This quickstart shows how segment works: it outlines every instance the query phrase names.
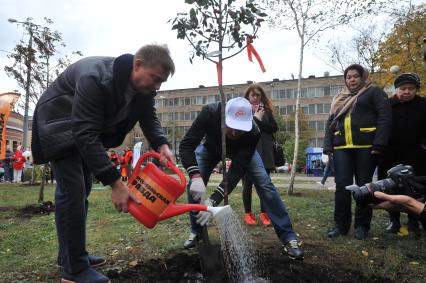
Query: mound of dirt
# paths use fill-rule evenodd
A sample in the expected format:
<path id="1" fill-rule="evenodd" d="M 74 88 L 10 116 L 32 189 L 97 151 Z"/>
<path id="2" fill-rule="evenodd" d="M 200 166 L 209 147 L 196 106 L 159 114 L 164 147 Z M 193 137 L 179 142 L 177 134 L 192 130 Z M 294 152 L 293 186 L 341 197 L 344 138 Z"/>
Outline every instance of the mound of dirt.
<path id="1" fill-rule="evenodd" d="M 23 218 L 28 218 L 39 215 L 48 215 L 52 212 L 54 212 L 54 204 L 49 201 L 38 204 L 32 205 L 28 205 L 18 210 L 17 215 L 18 217 Z"/>
<path id="2" fill-rule="evenodd" d="M 216 282 L 232 283 L 228 278 L 225 270 L 218 270 L 214 276 L 209 278 L 204 277 L 201 271 L 199 255 L 196 253 L 177 253 L 168 257 L 168 258 L 151 260 L 140 263 L 136 266 L 125 270 L 121 272 L 114 270 L 108 270 L 107 275 L 115 282 L 127 283 L 134 282 L 205 282 L 209 283 Z M 305 263 L 304 261 L 294 261 L 279 252 L 271 251 L 261 254 L 269 281 L 274 282 L 310 283 L 315 282 L 321 283 L 338 282 L 352 282 L 359 283 L 370 282 L 375 283 L 388 282 L 390 281 L 383 278 L 364 278 L 361 273 L 356 272 L 352 270 L 343 270 L 336 266 L 322 266 Z"/>

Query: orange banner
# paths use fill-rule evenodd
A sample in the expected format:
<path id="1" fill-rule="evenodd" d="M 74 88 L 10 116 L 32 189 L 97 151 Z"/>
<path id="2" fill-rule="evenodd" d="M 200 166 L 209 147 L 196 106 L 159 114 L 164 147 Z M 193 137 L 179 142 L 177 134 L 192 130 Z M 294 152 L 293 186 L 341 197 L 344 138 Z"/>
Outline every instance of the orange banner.
<path id="1" fill-rule="evenodd" d="M 16 93 L 9 92 L 7 93 L 0 94 L 0 131 L 1 135 L 0 148 L 0 158 L 1 160 L 5 159 L 6 145 L 6 129 L 7 121 L 13 106 L 19 98 L 20 94 Z"/>
<path id="2" fill-rule="evenodd" d="M 262 72 L 266 72 L 266 70 L 261 59 L 259 55 L 255 49 L 252 44 L 253 40 L 253 38 L 252 36 L 248 36 L 246 41 L 247 43 L 247 47 L 248 57 L 249 61 L 253 62 L 252 57 L 254 55 L 258 62 L 262 71 Z"/>

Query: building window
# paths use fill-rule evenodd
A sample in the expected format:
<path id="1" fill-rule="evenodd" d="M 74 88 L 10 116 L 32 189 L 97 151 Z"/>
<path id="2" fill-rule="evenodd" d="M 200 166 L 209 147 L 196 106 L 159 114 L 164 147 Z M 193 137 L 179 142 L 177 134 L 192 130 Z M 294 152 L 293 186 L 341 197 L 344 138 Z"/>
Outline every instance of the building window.
<path id="1" fill-rule="evenodd" d="M 325 129 L 325 121 L 321 120 L 320 120 L 318 121 L 317 122 L 317 129 L 315 130 L 320 131 L 324 131 Z"/>
<path id="2" fill-rule="evenodd" d="M 309 107 L 309 114 L 314 115 L 312 114 L 316 114 L 315 105 L 316 104 L 310 104 Z"/>
<path id="3" fill-rule="evenodd" d="M 316 114 L 320 114 L 324 113 L 324 104 L 316 104 L 316 109 L 317 107 L 316 112 Z"/>
<path id="4" fill-rule="evenodd" d="M 330 112 L 330 108 L 331 104 L 324 104 L 324 113 L 329 113 Z"/>
<path id="5" fill-rule="evenodd" d="M 287 107 L 285 106 L 280 106 L 279 109 L 279 115 L 284 116 L 282 115 L 287 115 Z"/>
<path id="6" fill-rule="evenodd" d="M 318 88 L 315 88 L 315 97 L 323 97 L 324 95 L 324 88 L 320 87 L 316 87 Z"/>
<path id="7" fill-rule="evenodd" d="M 325 96 L 330 96 L 330 86 L 327 86 L 323 88 L 324 97 Z"/>

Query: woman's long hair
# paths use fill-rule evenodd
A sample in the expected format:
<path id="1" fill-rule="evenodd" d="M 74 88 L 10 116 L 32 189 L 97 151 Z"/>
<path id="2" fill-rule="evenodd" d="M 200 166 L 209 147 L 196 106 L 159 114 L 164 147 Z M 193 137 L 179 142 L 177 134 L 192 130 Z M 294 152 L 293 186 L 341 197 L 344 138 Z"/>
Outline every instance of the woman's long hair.
<path id="1" fill-rule="evenodd" d="M 244 97 L 248 100 L 249 100 L 249 95 L 251 92 L 256 90 L 260 92 L 261 94 L 261 102 L 263 103 L 264 107 L 268 113 L 269 111 L 270 115 L 273 111 L 273 105 L 270 99 L 267 97 L 265 92 L 263 88 L 258 84 L 252 84 L 246 89 Z"/>

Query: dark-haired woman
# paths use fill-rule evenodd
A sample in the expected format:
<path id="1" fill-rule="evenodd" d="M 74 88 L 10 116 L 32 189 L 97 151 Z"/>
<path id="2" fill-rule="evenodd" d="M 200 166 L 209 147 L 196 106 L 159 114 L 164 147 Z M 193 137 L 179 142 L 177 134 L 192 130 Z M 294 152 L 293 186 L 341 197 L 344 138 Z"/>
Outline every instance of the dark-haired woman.
<path id="1" fill-rule="evenodd" d="M 259 128 L 261 136 L 257 146 L 257 150 L 262 159 L 268 176 L 275 167 L 273 152 L 273 143 L 274 141 L 273 134 L 278 130 L 276 122 L 273 116 L 272 104 L 266 95 L 265 92 L 261 86 L 257 84 L 252 84 L 247 89 L 244 97 L 249 100 L 252 105 L 253 119 Z M 243 201 L 245 210 L 244 221 L 247 225 L 256 225 L 257 223 L 256 219 L 252 212 L 252 187 L 253 183 L 247 175 L 243 178 Z M 271 224 L 270 220 L 261 203 L 260 204 L 261 210 L 259 216 L 262 223 L 267 226 Z"/>
<path id="2" fill-rule="evenodd" d="M 334 158 L 336 187 L 334 216 L 335 226 L 327 234 L 331 238 L 347 234 L 350 228 L 352 216 L 351 211 L 351 192 L 346 190 L 345 187 L 354 183 L 361 186 L 372 181 L 377 161 L 377 156 L 382 152 L 388 141 L 391 125 L 391 110 L 387 95 L 381 88 L 372 85 L 368 78 L 369 72 L 357 63 L 346 68 L 344 75 L 346 88 L 334 98 L 331 107 L 331 112 L 327 123 L 323 150 L 325 154 L 333 154 Z M 354 224 L 355 238 L 361 240 L 366 238 L 369 230 L 372 216 L 372 209 L 368 204 L 357 202 L 355 210 L 355 219 Z"/>

